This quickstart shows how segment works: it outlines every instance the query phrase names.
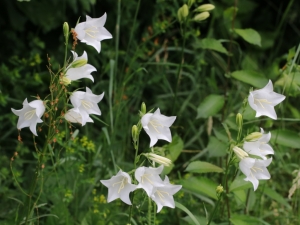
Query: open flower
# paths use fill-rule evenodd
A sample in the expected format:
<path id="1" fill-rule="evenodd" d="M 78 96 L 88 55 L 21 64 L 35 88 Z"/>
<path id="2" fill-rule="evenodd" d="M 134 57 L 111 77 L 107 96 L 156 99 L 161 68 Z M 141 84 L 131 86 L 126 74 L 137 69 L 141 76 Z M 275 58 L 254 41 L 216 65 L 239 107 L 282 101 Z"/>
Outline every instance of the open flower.
<path id="1" fill-rule="evenodd" d="M 272 148 L 269 144 L 266 144 L 270 141 L 271 137 L 271 133 L 264 134 L 264 131 L 261 127 L 261 137 L 254 141 L 250 141 L 250 142 L 245 141 L 243 147 L 245 151 L 249 154 L 258 156 L 264 159 L 267 159 L 265 155 L 274 154 L 274 150 Z"/>
<path id="2" fill-rule="evenodd" d="M 163 186 L 155 187 L 153 189 L 151 196 L 150 196 L 153 201 L 157 204 L 157 213 L 161 210 L 163 206 L 167 206 L 171 208 L 175 208 L 175 203 L 173 197 L 173 195 L 179 191 L 182 187 L 182 185 L 174 185 L 170 184 L 169 179 L 166 175 L 165 177 L 165 179 L 163 182 Z"/>
<path id="3" fill-rule="evenodd" d="M 45 107 L 42 100 L 35 100 L 28 103 L 27 98 L 26 98 L 23 103 L 23 108 L 19 110 L 11 109 L 13 113 L 19 117 L 17 125 L 17 129 L 21 129 L 25 127 L 29 127 L 32 133 L 37 136 L 36 127 L 37 123 L 39 123 L 43 122 L 41 118 L 45 111 Z"/>
<path id="4" fill-rule="evenodd" d="M 266 167 L 268 167 L 270 164 L 272 160 L 272 158 L 271 158 L 264 160 L 249 158 L 251 157 L 246 157 L 239 162 L 239 165 L 240 169 L 246 177 L 244 180 L 246 181 L 250 181 L 253 185 L 254 189 L 254 191 L 257 189 L 259 182 L 258 180 L 265 180 L 270 179 L 270 175 Z"/>
<path id="5" fill-rule="evenodd" d="M 250 107 L 256 111 L 256 117 L 258 117 L 264 115 L 276 120 L 277 118 L 276 111 L 275 113 L 274 107 L 285 99 L 285 96 L 277 93 L 273 92 L 273 85 L 270 79 L 268 83 L 264 88 L 258 90 L 252 91 L 251 91 L 249 95 L 248 100 Z"/>
<path id="6" fill-rule="evenodd" d="M 104 26 L 107 16 L 105 12 L 102 17 L 98 18 L 92 18 L 87 15 L 86 16 L 86 22 L 84 22 L 80 23 L 75 26 L 75 31 L 77 34 L 77 38 L 82 41 L 81 42 L 85 43 L 94 47 L 98 52 L 99 53 L 101 49 L 101 45 L 100 41 L 104 40 L 105 39 L 111 39 L 112 35 L 108 32 Z"/>
<path id="7" fill-rule="evenodd" d="M 100 180 L 100 182 L 108 188 L 108 196 L 107 201 L 108 203 L 118 198 L 119 198 L 125 203 L 129 205 L 131 205 L 132 204 L 129 198 L 129 194 L 137 188 L 137 185 L 131 184 L 131 178 L 128 173 L 124 172 L 123 173 L 121 169 L 117 174 L 110 179 L 108 180 Z"/>
<path id="8" fill-rule="evenodd" d="M 75 109 L 79 109 L 77 110 L 73 110 L 71 114 L 75 115 L 74 113 L 76 112 L 80 114 L 81 118 L 81 122 L 82 126 L 87 122 L 93 122 L 93 121 L 89 116 L 89 114 L 101 115 L 101 112 L 97 104 L 101 101 L 104 95 L 104 93 L 100 94 L 102 95 L 97 95 L 93 94 L 91 90 L 87 87 L 86 88 L 86 92 L 80 91 L 73 92 L 71 96 L 70 97 L 71 102 Z M 80 119 L 79 117 L 75 117 L 79 119 Z"/>
<path id="9" fill-rule="evenodd" d="M 86 125 L 84 124 L 82 124 L 82 116 L 80 113 L 80 112 L 78 108 L 73 108 L 69 110 L 68 110 L 64 117 L 66 120 L 72 123 L 79 123 L 83 125 L 82 126 Z M 89 117 L 88 117 L 85 122 L 85 123 L 88 122 L 92 122 L 93 124 L 93 120 Z"/>
<path id="10" fill-rule="evenodd" d="M 160 139 L 170 142 L 172 141 L 172 138 L 171 133 L 169 128 L 174 122 L 177 116 L 173 116 L 169 117 L 165 116 L 160 113 L 160 109 L 159 108 L 153 113 L 147 113 L 141 118 L 141 122 L 143 127 L 145 131 L 149 136 L 151 140 L 150 143 L 150 147 L 151 147 Z"/>
<path id="11" fill-rule="evenodd" d="M 93 81 L 94 83 L 94 79 L 92 75 L 91 74 L 92 72 L 97 71 L 95 67 L 87 63 L 88 60 L 86 52 L 84 51 L 83 55 L 79 57 L 78 56 L 76 52 L 72 51 L 73 55 L 73 62 L 68 66 L 67 71 L 64 77 L 63 78 L 63 83 L 66 85 L 70 84 L 72 80 L 73 81 L 78 80 L 83 78 L 87 78 Z"/>
<path id="12" fill-rule="evenodd" d="M 150 196 L 153 190 L 153 187 L 162 186 L 163 186 L 163 184 L 162 180 L 159 175 L 162 171 L 163 170 L 163 166 L 161 166 L 157 168 L 149 167 L 139 167 L 135 172 L 135 177 L 136 179 L 139 183 L 137 187 L 138 188 L 143 188 L 146 192 L 148 196 Z"/>

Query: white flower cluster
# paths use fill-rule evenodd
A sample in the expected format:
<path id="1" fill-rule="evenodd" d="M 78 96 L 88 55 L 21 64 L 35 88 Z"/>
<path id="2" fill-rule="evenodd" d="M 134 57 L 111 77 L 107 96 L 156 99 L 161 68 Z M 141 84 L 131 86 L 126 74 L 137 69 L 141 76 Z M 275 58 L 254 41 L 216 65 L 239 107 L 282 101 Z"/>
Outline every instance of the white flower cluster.
<path id="1" fill-rule="evenodd" d="M 243 144 L 243 149 L 236 146 L 232 149 L 240 160 L 239 165 L 240 169 L 246 177 L 244 181 L 250 181 L 253 185 L 255 191 L 259 184 L 259 180 L 265 180 L 270 179 L 270 174 L 267 169 L 271 162 L 273 158 L 267 158 L 266 155 L 273 155 L 274 151 L 268 143 L 271 138 L 271 132 L 265 134 L 263 129 L 261 127 L 261 133 L 255 132 L 247 136 Z M 260 116 L 265 115 L 273 119 L 277 119 L 277 116 L 274 107 L 285 99 L 285 96 L 277 93 L 273 92 L 273 83 L 269 80 L 268 84 L 264 88 L 250 92 L 248 99 L 249 104 L 256 112 L 256 117 Z"/>
<path id="2" fill-rule="evenodd" d="M 79 123 L 83 126 L 88 122 L 93 122 L 89 115 L 91 114 L 100 115 L 102 114 L 97 104 L 102 100 L 104 93 L 100 95 L 96 95 L 86 86 L 86 92 L 78 91 L 73 92 L 70 97 L 71 102 L 74 107 L 66 112 L 65 119 L 73 123 Z M 86 15 L 86 22 L 78 23 L 75 28 L 76 36 L 82 42 L 92 46 L 100 53 L 101 46 L 100 41 L 112 38 L 112 36 L 104 27 L 106 19 L 106 13 L 102 17 L 93 19 Z M 40 100 L 35 100 L 29 103 L 26 98 L 23 103 L 23 108 L 19 110 L 12 109 L 12 112 L 20 117 L 19 118 L 16 128 L 21 129 L 25 127 L 29 127 L 32 133 L 37 136 L 36 127 L 37 123 L 43 122 L 41 119 L 45 111 L 44 101 Z M 72 51 L 73 56 L 73 60 L 65 70 L 63 76 L 60 80 L 63 85 L 67 86 L 72 82 L 83 78 L 87 78 L 94 81 L 93 77 L 91 73 L 97 70 L 95 67 L 87 63 L 88 58 L 86 52 L 84 51 L 83 55 L 79 57 L 76 52 Z"/>
<path id="3" fill-rule="evenodd" d="M 127 204 L 131 205 L 132 204 L 129 198 L 129 194 L 139 188 L 144 189 L 147 194 L 157 205 L 157 213 L 161 210 L 164 205 L 171 208 L 175 208 L 175 204 L 174 202 L 173 195 L 181 189 L 182 185 L 174 185 L 170 184 L 169 179 L 166 175 L 164 181 L 159 176 L 163 170 L 163 166 L 161 166 L 157 168 L 149 167 L 139 167 L 135 172 L 135 177 L 139 184 L 137 185 L 131 184 L 131 179 L 129 174 L 120 170 L 116 176 L 114 176 L 108 180 L 101 180 L 101 183 L 108 188 L 108 194 L 107 203 L 119 198 Z"/>

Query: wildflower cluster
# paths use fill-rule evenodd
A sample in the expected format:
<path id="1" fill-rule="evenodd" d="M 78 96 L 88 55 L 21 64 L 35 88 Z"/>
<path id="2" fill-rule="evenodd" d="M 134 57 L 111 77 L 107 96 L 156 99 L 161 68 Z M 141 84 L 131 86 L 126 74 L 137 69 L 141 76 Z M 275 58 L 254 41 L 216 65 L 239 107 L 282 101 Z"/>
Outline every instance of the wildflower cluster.
<path id="1" fill-rule="evenodd" d="M 274 151 L 272 147 L 268 144 L 271 138 L 271 132 L 265 133 L 262 127 L 260 132 L 255 132 L 250 134 L 244 138 L 242 145 L 243 149 L 235 145 L 232 149 L 240 161 L 239 163 L 239 167 L 243 174 L 246 176 L 245 181 L 250 181 L 253 185 L 255 191 L 259 184 L 259 180 L 265 180 L 270 179 L 270 175 L 267 169 L 271 162 L 273 157 L 267 158 L 268 155 L 273 155 Z M 273 85 L 270 80 L 267 85 L 263 88 L 259 90 L 251 91 L 248 98 L 248 102 L 251 108 L 253 108 L 256 112 L 256 117 L 260 116 L 265 115 L 273 119 L 277 119 L 277 116 L 274 107 L 285 99 L 283 95 L 273 92 Z M 237 117 L 237 121 L 240 122 L 240 113 Z"/>

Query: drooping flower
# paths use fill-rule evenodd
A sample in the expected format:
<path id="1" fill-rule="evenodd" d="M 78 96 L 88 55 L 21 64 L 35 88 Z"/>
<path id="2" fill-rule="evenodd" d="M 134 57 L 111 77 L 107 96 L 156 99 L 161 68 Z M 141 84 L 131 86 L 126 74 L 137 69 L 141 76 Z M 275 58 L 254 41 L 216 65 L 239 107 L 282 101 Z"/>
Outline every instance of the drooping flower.
<path id="1" fill-rule="evenodd" d="M 275 120 L 277 119 L 277 115 L 273 107 L 277 105 L 285 99 L 285 96 L 274 92 L 273 89 L 273 85 L 270 79 L 268 83 L 264 88 L 258 90 L 252 91 L 251 91 L 249 95 L 248 100 L 250 107 L 256 111 L 256 117 L 258 117 L 264 115 L 269 117 Z"/>
<path id="2" fill-rule="evenodd" d="M 141 118 L 141 122 L 143 127 L 145 131 L 149 136 L 151 140 L 150 143 L 150 147 L 151 147 L 160 139 L 170 142 L 172 141 L 172 138 L 171 133 L 169 128 L 174 122 L 177 116 L 173 116 L 169 117 L 165 116 L 160 113 L 160 109 L 159 108 L 153 113 L 147 113 Z"/>
<path id="3" fill-rule="evenodd" d="M 21 129 L 25 127 L 29 127 L 32 133 L 37 136 L 36 127 L 37 123 L 41 123 L 43 122 L 41 118 L 45 111 L 45 107 L 42 100 L 35 100 L 28 103 L 27 98 L 23 101 L 23 108 L 19 110 L 11 109 L 13 113 L 19 117 L 17 125 L 17 129 Z"/>
<path id="4" fill-rule="evenodd" d="M 82 116 L 80 113 L 79 109 L 77 108 L 73 108 L 69 110 L 68 110 L 66 114 L 65 113 L 64 118 L 68 121 L 72 123 L 79 123 L 83 125 L 82 126 L 86 125 L 84 124 L 82 124 Z M 93 124 L 93 121 L 89 116 L 85 122 L 92 122 Z"/>
<path id="5" fill-rule="evenodd" d="M 119 198 L 125 203 L 129 205 L 131 205 L 132 204 L 129 197 L 130 192 L 134 191 L 137 187 L 137 185 L 131 184 L 131 178 L 128 173 L 124 172 L 121 169 L 117 174 L 108 180 L 100 180 L 100 182 L 108 188 L 108 196 L 107 201 L 108 203 L 118 198 Z"/>
<path id="6" fill-rule="evenodd" d="M 72 113 L 76 112 L 80 114 L 81 117 L 81 122 L 82 126 L 86 124 L 86 122 L 93 122 L 93 121 L 89 116 L 89 114 L 101 115 L 101 112 L 97 104 L 101 101 L 104 95 L 104 93 L 100 94 L 102 95 L 97 95 L 93 94 L 91 90 L 87 87 L 86 88 L 86 92 L 80 91 L 73 92 L 71 96 L 70 97 L 71 102 L 75 109 L 79 109 L 72 112 Z M 79 119 L 80 119 L 80 117 L 75 117 Z"/>
<path id="7" fill-rule="evenodd" d="M 112 36 L 107 30 L 104 26 L 107 16 L 105 12 L 102 17 L 98 18 L 92 18 L 87 15 L 86 16 L 86 22 L 78 23 L 75 27 L 75 31 L 77 34 L 77 38 L 82 41 L 81 42 L 85 43 L 94 47 L 98 52 L 99 53 L 101 49 L 101 41 L 105 39 L 110 39 L 113 37 Z"/>
<path id="8" fill-rule="evenodd" d="M 271 158 L 264 160 L 256 159 L 248 157 L 246 157 L 239 162 L 239 165 L 240 169 L 246 177 L 244 180 L 246 181 L 250 181 L 253 185 L 254 189 L 254 192 L 257 188 L 259 183 L 259 180 L 266 180 L 270 179 L 270 175 L 266 167 L 268 167 L 270 164 L 272 160 L 272 158 Z"/>
<path id="9" fill-rule="evenodd" d="M 148 196 L 150 196 L 154 187 L 161 186 L 163 186 L 163 182 L 159 175 L 162 171 L 163 170 L 163 166 L 161 164 L 161 166 L 156 168 L 150 167 L 139 167 L 135 172 L 135 177 L 136 179 L 139 183 L 137 187 L 138 188 L 143 188 L 146 192 Z"/>
<path id="10" fill-rule="evenodd" d="M 261 137 L 254 141 L 250 141 L 250 142 L 245 141 L 243 147 L 245 151 L 249 154 L 258 156 L 264 159 L 267 159 L 266 155 L 273 154 L 274 154 L 274 150 L 272 148 L 268 143 L 269 142 L 271 138 L 271 132 L 264 134 L 264 131 L 261 127 Z"/>
<path id="11" fill-rule="evenodd" d="M 85 51 L 84 52 L 82 56 L 78 57 L 77 53 L 73 51 L 72 50 L 73 56 L 73 62 L 68 66 L 67 71 L 65 75 L 62 80 L 65 85 L 67 85 L 71 83 L 71 81 L 73 81 L 78 80 L 83 78 L 87 78 L 93 81 L 94 83 L 94 79 L 92 75 L 91 74 L 92 72 L 97 71 L 95 67 L 89 64 L 87 64 L 87 55 Z"/>
<path id="12" fill-rule="evenodd" d="M 171 208 L 175 208 L 175 201 L 174 203 L 173 195 L 179 191 L 182 187 L 182 185 L 174 185 L 170 184 L 169 179 L 166 175 L 165 177 L 165 179 L 163 182 L 163 186 L 158 186 L 153 188 L 151 196 L 150 196 L 153 201 L 157 204 L 157 213 L 161 210 L 163 206 L 166 206 Z"/>

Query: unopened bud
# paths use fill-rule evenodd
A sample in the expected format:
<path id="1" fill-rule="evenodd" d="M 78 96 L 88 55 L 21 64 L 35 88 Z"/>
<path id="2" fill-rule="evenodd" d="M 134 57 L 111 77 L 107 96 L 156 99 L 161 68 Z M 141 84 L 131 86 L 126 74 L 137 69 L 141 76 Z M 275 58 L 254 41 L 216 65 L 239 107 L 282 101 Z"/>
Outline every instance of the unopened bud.
<path id="1" fill-rule="evenodd" d="M 134 141 L 135 143 L 137 141 L 138 137 L 138 127 L 135 125 L 133 125 L 132 128 L 132 138 Z"/>
<path id="2" fill-rule="evenodd" d="M 189 9 L 187 5 L 185 4 L 180 8 L 179 9 L 177 13 L 178 19 L 180 23 L 182 23 L 188 15 L 189 13 Z"/>
<path id="3" fill-rule="evenodd" d="M 222 185 L 221 184 L 217 186 L 216 191 L 216 192 L 218 196 L 224 192 L 224 189 Z"/>
<path id="4" fill-rule="evenodd" d="M 195 0 L 188 0 L 188 6 L 191 7 L 195 2 Z"/>
<path id="5" fill-rule="evenodd" d="M 69 33 L 69 26 L 67 22 L 64 22 L 63 27 L 63 31 L 64 35 L 66 38 L 67 40 Z"/>
<path id="6" fill-rule="evenodd" d="M 193 19 L 195 22 L 199 22 L 204 20 L 208 18 L 210 16 L 209 12 L 203 12 L 201 13 L 196 15 Z"/>
<path id="7" fill-rule="evenodd" d="M 239 126 L 237 127 L 242 127 L 243 123 L 243 117 L 241 113 L 237 113 L 236 118 L 236 124 Z"/>
<path id="8" fill-rule="evenodd" d="M 146 114 L 146 104 L 143 102 L 141 105 L 141 111 L 142 115 Z"/>
<path id="9" fill-rule="evenodd" d="M 204 4 L 198 7 L 193 11 L 197 12 L 201 12 L 210 11 L 214 9 L 216 7 L 214 5 L 210 4 Z"/>
<path id="10" fill-rule="evenodd" d="M 243 159 L 249 156 L 247 152 L 246 152 L 240 148 L 236 146 L 232 148 L 234 149 L 233 150 L 239 159 Z"/>
<path id="11" fill-rule="evenodd" d="M 68 78 L 64 76 L 65 77 L 61 78 L 61 82 L 66 86 L 68 86 L 71 82 L 72 81 Z"/>
<path id="12" fill-rule="evenodd" d="M 147 157 L 149 159 L 160 164 L 168 167 L 168 166 L 172 165 L 172 161 L 169 159 L 165 157 L 157 155 L 158 154 L 151 153 L 145 154 Z"/>
<path id="13" fill-rule="evenodd" d="M 245 141 L 255 141 L 262 137 L 263 134 L 260 132 L 254 132 L 250 134 L 245 137 Z"/>

